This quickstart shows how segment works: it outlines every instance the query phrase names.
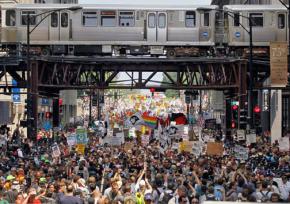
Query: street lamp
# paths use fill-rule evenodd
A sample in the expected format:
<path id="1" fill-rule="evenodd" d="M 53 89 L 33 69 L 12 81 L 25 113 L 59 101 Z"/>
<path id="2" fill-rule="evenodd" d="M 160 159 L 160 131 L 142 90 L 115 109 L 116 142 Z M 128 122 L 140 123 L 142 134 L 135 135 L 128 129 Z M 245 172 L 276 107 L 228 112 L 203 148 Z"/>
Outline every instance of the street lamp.
<path id="1" fill-rule="evenodd" d="M 253 78 L 254 80 L 253 73 L 253 33 L 252 31 L 253 21 L 251 17 L 252 16 L 245 16 L 238 13 L 226 10 L 220 9 L 213 9 L 203 8 L 199 8 L 196 10 L 203 11 L 214 10 L 227 13 L 228 15 L 229 16 L 234 19 L 234 15 L 238 15 L 240 17 L 247 19 L 249 22 L 249 29 L 248 29 L 243 25 L 239 22 L 238 22 L 241 27 L 248 33 L 249 37 L 249 48 L 250 52 L 249 59 L 249 72 L 250 76 L 248 94 L 248 115 L 250 128 L 254 127 L 253 126 L 253 110 L 252 106 L 253 102 Z"/>
<path id="2" fill-rule="evenodd" d="M 38 23 L 30 30 L 31 17 L 29 12 L 28 11 L 27 18 L 27 34 L 26 38 L 27 42 L 26 52 L 27 62 L 27 97 L 29 105 L 29 107 L 27 113 L 27 136 L 32 138 L 34 139 L 36 138 L 37 130 L 37 121 L 38 117 L 37 112 L 37 83 L 35 82 L 37 78 L 35 70 L 31 68 L 30 55 L 30 36 L 33 31 L 49 16 L 54 12 L 58 12 L 64 10 L 76 11 L 80 9 L 82 9 L 82 7 L 78 6 L 74 6 L 67 8 L 55 9 L 43 12 L 39 14 L 32 16 L 35 18 L 39 16 L 44 15 Z"/>

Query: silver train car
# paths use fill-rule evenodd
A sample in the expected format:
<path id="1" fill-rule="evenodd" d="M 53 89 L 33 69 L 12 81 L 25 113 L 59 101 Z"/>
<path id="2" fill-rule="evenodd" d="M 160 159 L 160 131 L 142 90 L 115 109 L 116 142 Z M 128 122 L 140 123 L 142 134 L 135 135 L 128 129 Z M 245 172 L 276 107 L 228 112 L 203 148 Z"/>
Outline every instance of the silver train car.
<path id="1" fill-rule="evenodd" d="M 160 55 L 166 55 L 169 57 L 206 55 L 209 49 L 215 46 L 215 12 L 216 6 L 205 6 L 210 11 L 197 11 L 198 7 L 189 5 L 161 6 L 151 5 L 139 6 L 119 4 L 110 5 L 100 4 L 93 5 L 79 5 L 83 9 L 75 11 L 71 11 L 67 10 L 53 13 L 47 18 L 32 32 L 30 40 L 31 50 L 34 54 L 49 55 L 63 54 L 72 55 L 138 55 L 150 54 L 151 56 Z M 21 43 L 25 51 L 27 28 L 27 14 L 29 13 L 31 17 L 31 30 L 42 18 L 33 16 L 46 11 L 63 8 L 68 8 L 76 5 L 58 4 L 35 4 L 31 5 L 23 4 L 9 5 L 2 6 L 2 21 L 1 44 L 14 43 Z"/>
<path id="2" fill-rule="evenodd" d="M 259 56 L 269 56 L 269 46 L 270 42 L 276 42 L 274 41 L 285 42 L 288 40 L 288 35 L 289 29 L 288 24 L 287 11 L 285 7 L 281 5 L 224 5 L 224 11 L 230 11 L 234 15 L 225 15 L 224 31 L 225 35 L 224 38 L 224 42 L 230 50 L 230 52 L 234 52 L 237 56 L 246 55 L 249 53 L 249 48 L 250 35 L 245 29 L 249 30 L 249 21 L 246 17 L 252 18 L 252 35 L 254 50 L 254 55 Z"/>
<path id="3" fill-rule="evenodd" d="M 115 56 L 136 55 L 148 55 L 155 56 L 166 55 L 171 58 L 178 56 L 200 56 L 224 54 L 238 56 L 246 56 L 249 52 L 249 35 L 245 29 L 249 30 L 249 20 L 241 16 L 251 17 L 253 24 L 253 35 L 254 55 L 269 56 L 269 42 L 274 41 L 287 41 L 288 25 L 286 8 L 278 5 L 224 5 L 224 11 L 230 11 L 231 15 L 217 11 L 217 6 L 172 5 L 168 6 L 112 4 L 95 4 L 93 5 L 79 5 L 83 9 L 75 11 L 64 10 L 59 12 L 54 12 L 49 16 L 32 32 L 30 41 L 32 54 L 41 55 L 78 55 L 82 56 L 93 55 L 111 55 Z M 18 4 L 14 5 L 1 5 L 1 29 L 0 38 L 1 50 L 21 50 L 25 55 L 26 49 L 27 21 L 27 13 L 31 15 L 31 29 L 40 22 L 41 17 L 32 17 L 43 12 L 63 8 L 69 8 L 77 5 L 61 4 Z M 216 45 L 223 45 L 221 50 L 216 49 Z"/>

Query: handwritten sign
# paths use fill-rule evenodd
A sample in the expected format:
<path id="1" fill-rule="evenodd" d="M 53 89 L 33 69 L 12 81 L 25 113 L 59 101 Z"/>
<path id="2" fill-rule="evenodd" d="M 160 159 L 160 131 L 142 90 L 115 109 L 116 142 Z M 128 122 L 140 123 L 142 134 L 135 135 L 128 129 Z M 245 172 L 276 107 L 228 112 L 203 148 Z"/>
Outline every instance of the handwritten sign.
<path id="1" fill-rule="evenodd" d="M 221 143 L 212 142 L 208 142 L 207 145 L 207 155 L 220 156 L 224 155 L 223 154 L 223 144 Z"/>

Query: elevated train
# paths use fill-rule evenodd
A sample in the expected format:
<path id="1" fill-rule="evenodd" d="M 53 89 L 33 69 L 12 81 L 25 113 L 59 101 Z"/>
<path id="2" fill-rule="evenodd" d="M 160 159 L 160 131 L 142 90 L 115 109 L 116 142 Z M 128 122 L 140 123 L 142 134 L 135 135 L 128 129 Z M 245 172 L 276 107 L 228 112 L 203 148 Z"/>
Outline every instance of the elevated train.
<path id="1" fill-rule="evenodd" d="M 287 10 L 281 5 L 228 5 L 223 8 L 235 14 L 231 15 L 217 11 L 218 7 L 213 5 L 209 6 L 179 5 L 172 6 L 109 4 L 95 4 L 93 5 L 80 5 L 82 9 L 75 11 L 66 10 L 54 12 L 43 21 L 30 35 L 31 53 L 38 55 L 74 55 L 78 56 L 97 55 L 111 55 L 115 56 L 138 55 L 144 55 L 159 56 L 166 55 L 171 58 L 181 56 L 201 56 L 223 54 L 241 56 L 248 53 L 249 41 L 249 35 L 243 28 L 249 29 L 249 21 L 241 15 L 253 18 L 253 31 L 254 53 L 267 55 L 270 41 L 287 41 L 288 26 L 287 17 Z M 15 5 L 1 5 L 1 51 L 10 51 L 18 49 L 25 54 L 26 48 L 27 22 L 27 13 L 31 15 L 31 30 L 41 20 L 40 16 L 32 17 L 43 12 L 63 8 L 69 8 L 77 5 L 63 4 L 17 4 Z"/>

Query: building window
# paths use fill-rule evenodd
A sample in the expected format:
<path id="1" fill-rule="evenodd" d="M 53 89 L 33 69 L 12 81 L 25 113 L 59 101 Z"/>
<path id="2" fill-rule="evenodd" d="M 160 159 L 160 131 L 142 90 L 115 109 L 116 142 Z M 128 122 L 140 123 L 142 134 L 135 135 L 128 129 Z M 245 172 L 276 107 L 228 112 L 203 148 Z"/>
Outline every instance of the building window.
<path id="1" fill-rule="evenodd" d="M 188 27 L 195 27 L 196 21 L 196 15 L 194 11 L 186 11 L 185 20 L 185 26 Z"/>
<path id="2" fill-rule="evenodd" d="M 166 15 L 164 13 L 160 13 L 158 17 L 158 24 L 159 28 L 165 28 L 166 26 Z"/>
<path id="3" fill-rule="evenodd" d="M 206 12 L 204 14 L 204 26 L 210 26 L 210 13 Z"/>
<path id="4" fill-rule="evenodd" d="M 16 20 L 15 16 L 16 18 L 15 10 L 7 10 L 6 13 L 6 26 L 15 26 L 16 24 Z"/>
<path id="5" fill-rule="evenodd" d="M 284 29 L 285 27 L 285 15 L 283 14 L 278 14 L 278 28 L 280 29 Z"/>
<path id="6" fill-rule="evenodd" d="M 83 26 L 94 27 L 92 26 L 97 26 L 97 12 L 83 12 L 82 21 Z"/>
<path id="7" fill-rule="evenodd" d="M 61 13 L 61 26 L 64 27 L 68 27 L 68 13 Z"/>
<path id="8" fill-rule="evenodd" d="M 58 13 L 54 12 L 51 14 L 51 27 L 58 27 Z"/>
<path id="9" fill-rule="evenodd" d="M 234 16 L 234 25 L 235 27 L 239 27 L 240 25 L 240 15 L 237 13 L 235 13 Z"/>
<path id="10" fill-rule="evenodd" d="M 36 12 L 34 11 L 22 11 L 21 14 L 21 24 L 23 25 L 27 25 L 28 20 L 27 22 L 28 13 L 30 16 L 30 25 L 35 25 L 36 23 L 36 16 L 35 18 Z"/>
<path id="11" fill-rule="evenodd" d="M 155 21 L 156 23 L 155 18 L 155 14 L 154 13 L 150 13 L 148 16 L 148 27 L 151 28 L 155 28 Z"/>
<path id="12" fill-rule="evenodd" d="M 119 14 L 119 26 L 124 27 L 133 27 L 135 25 L 134 18 L 134 12 L 132 11 L 120 11 Z"/>
<path id="13" fill-rule="evenodd" d="M 116 12 L 114 11 L 102 11 L 101 14 L 101 26 L 106 27 L 115 27 L 116 25 Z"/>
<path id="14" fill-rule="evenodd" d="M 250 13 L 250 16 L 249 16 L 252 21 L 252 26 L 255 27 L 263 27 L 263 14 L 261 13 Z"/>

